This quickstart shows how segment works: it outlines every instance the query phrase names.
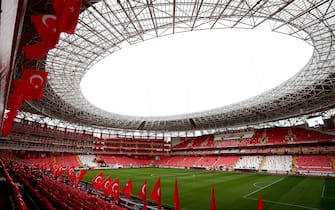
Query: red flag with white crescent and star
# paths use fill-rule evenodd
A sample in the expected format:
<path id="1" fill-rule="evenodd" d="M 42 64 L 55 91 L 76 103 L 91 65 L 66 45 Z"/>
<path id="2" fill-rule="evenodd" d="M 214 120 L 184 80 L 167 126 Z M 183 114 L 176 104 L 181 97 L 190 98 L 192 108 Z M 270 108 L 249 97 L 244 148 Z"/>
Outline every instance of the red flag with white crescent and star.
<path id="1" fill-rule="evenodd" d="M 74 182 L 74 187 L 77 188 L 79 184 L 83 179 L 86 174 L 87 174 L 88 170 L 81 170 L 77 172 L 76 171 Z"/>
<path id="2" fill-rule="evenodd" d="M 75 180 L 75 170 L 73 166 L 69 168 L 66 172 L 67 175 L 69 180 L 72 182 Z"/>
<path id="3" fill-rule="evenodd" d="M 39 44 L 31 45 L 22 46 L 22 50 L 24 51 L 26 56 L 29 60 L 33 60 L 45 58 L 48 51 L 49 50 L 47 46 L 43 43 Z"/>
<path id="4" fill-rule="evenodd" d="M 101 187 L 102 191 L 103 190 L 105 198 L 106 196 L 107 198 L 109 194 L 110 196 L 111 192 L 111 188 L 112 180 L 110 176 L 109 176 L 102 182 Z"/>
<path id="5" fill-rule="evenodd" d="M 42 98 L 43 93 L 45 85 L 46 85 L 48 72 L 41 71 L 37 70 L 33 70 L 25 69 L 22 72 L 22 77 L 23 85 L 22 92 L 23 100 L 41 100 Z"/>
<path id="6" fill-rule="evenodd" d="M 126 185 L 122 188 L 122 191 L 126 198 L 130 199 L 132 191 L 132 179 L 130 179 Z"/>
<path id="7" fill-rule="evenodd" d="M 57 32 L 56 28 L 57 18 L 55 15 L 49 14 L 42 14 L 38 15 L 31 15 L 31 19 L 41 39 L 44 46 L 47 50 L 54 48 L 55 48 L 58 43 L 59 39 L 60 33 Z"/>
<path id="8" fill-rule="evenodd" d="M 74 34 L 76 26 L 77 26 L 79 16 L 81 8 L 82 2 L 82 0 L 53 0 L 53 6 L 56 12 L 57 20 L 56 28 L 58 33 L 63 32 L 70 34 Z"/>
<path id="9" fill-rule="evenodd" d="M 147 197 L 146 199 L 147 195 L 147 184 L 145 180 L 144 182 L 140 189 L 138 193 L 138 196 L 142 199 L 144 206 L 143 205 L 143 210 L 146 210 L 147 204 Z"/>
<path id="10" fill-rule="evenodd" d="M 92 179 L 92 184 L 93 186 L 96 190 L 100 190 L 101 188 L 102 183 L 104 182 L 104 176 L 102 172 L 100 172 L 97 176 Z"/>
<path id="11" fill-rule="evenodd" d="M 111 185 L 111 192 L 114 198 L 115 203 L 117 201 L 119 201 L 120 193 L 120 182 L 119 178 L 116 178 Z"/>
<path id="12" fill-rule="evenodd" d="M 157 204 L 158 210 L 161 210 L 161 190 L 160 177 L 159 177 L 150 195 L 150 198 L 155 201 L 157 202 Z"/>

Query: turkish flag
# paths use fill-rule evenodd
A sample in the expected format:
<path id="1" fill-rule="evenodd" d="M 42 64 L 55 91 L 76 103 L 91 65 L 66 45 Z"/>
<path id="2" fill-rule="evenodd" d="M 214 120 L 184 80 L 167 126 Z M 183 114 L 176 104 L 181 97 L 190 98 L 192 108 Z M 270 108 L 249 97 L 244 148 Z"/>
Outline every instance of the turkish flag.
<path id="1" fill-rule="evenodd" d="M 126 198 L 130 199 L 132 191 L 132 181 L 131 178 L 128 182 L 122 189 L 123 194 L 127 197 Z"/>
<path id="2" fill-rule="evenodd" d="M 26 57 L 31 60 L 33 60 L 45 58 L 47 53 L 49 49 L 44 43 L 40 43 L 42 44 L 31 45 L 23 46 L 22 49 L 25 53 Z"/>
<path id="3" fill-rule="evenodd" d="M 23 100 L 41 100 L 42 98 L 43 93 L 45 85 L 46 85 L 48 72 L 39 71 L 37 70 L 32 70 L 24 69 L 22 72 L 22 76 L 23 86 L 22 90 Z"/>
<path id="4" fill-rule="evenodd" d="M 212 184 L 211 195 L 211 205 L 210 209 L 212 210 L 216 210 L 216 201 L 215 197 L 214 184 Z"/>
<path id="5" fill-rule="evenodd" d="M 180 201 L 179 194 L 178 185 L 177 178 L 175 179 L 174 192 L 174 196 L 173 198 L 175 210 L 180 210 Z"/>
<path id="6" fill-rule="evenodd" d="M 75 188 L 78 187 L 79 183 L 83 180 L 83 177 L 87 174 L 88 170 L 81 170 L 77 172 L 76 173 L 75 178 L 75 182 L 74 184 Z"/>
<path id="7" fill-rule="evenodd" d="M 114 198 L 114 200 L 115 202 L 119 200 L 120 194 L 120 183 L 119 178 L 116 178 L 111 185 L 111 191 Z"/>
<path id="8" fill-rule="evenodd" d="M 96 177 L 92 179 L 92 183 L 93 187 L 97 190 L 101 189 L 101 186 L 104 181 L 104 176 L 102 172 L 100 172 Z"/>
<path id="9" fill-rule="evenodd" d="M 23 101 L 22 93 L 22 81 L 20 80 L 14 80 L 13 82 L 13 86 L 14 86 L 13 90 L 9 97 L 9 99 L 7 105 L 8 111 L 5 112 L 3 127 L 2 131 L 2 135 L 5 136 L 9 135 L 10 132 L 12 127 L 13 122 L 18 113 Z"/>
<path id="10" fill-rule="evenodd" d="M 146 197 L 147 191 L 147 184 L 145 180 L 144 182 L 140 189 L 138 193 L 138 196 L 142 199 L 144 204 L 143 209 L 144 210 L 146 210 L 147 204 L 147 197 L 146 199 L 147 195 Z"/>
<path id="11" fill-rule="evenodd" d="M 81 8 L 82 2 L 82 0 L 53 0 L 53 6 L 56 12 L 57 20 L 56 28 L 58 33 L 63 32 L 70 34 L 74 34 L 76 26 L 77 26 L 79 16 Z"/>
<path id="12" fill-rule="evenodd" d="M 7 107 L 9 110 L 9 112 L 7 114 L 7 118 L 11 120 L 14 120 L 17 115 L 19 110 L 21 107 L 23 101 L 22 92 L 23 88 L 23 84 L 22 80 L 14 80 L 13 83 L 13 90 L 9 97 L 8 104 L 7 102 Z"/>
<path id="13" fill-rule="evenodd" d="M 22 88 L 23 82 L 20 80 L 14 80 L 13 82 L 13 86 L 14 86 L 13 90 L 9 97 L 9 99 L 7 105 L 7 106 L 10 111 L 8 114 L 8 116 L 15 118 L 18 112 L 21 107 L 23 101 L 22 90 L 23 90 Z M 14 116 L 13 113 L 16 113 Z"/>
<path id="14" fill-rule="evenodd" d="M 56 23 L 57 19 L 55 15 L 47 14 L 43 14 L 45 15 L 31 15 L 31 19 L 39 35 L 46 50 L 48 50 L 56 47 L 57 43 L 58 44 L 60 33 L 57 32 L 56 27 Z"/>
<path id="15" fill-rule="evenodd" d="M 261 210 L 265 207 L 264 206 L 263 200 L 261 194 L 259 197 L 257 210 Z"/>
<path id="16" fill-rule="evenodd" d="M 54 176 L 58 177 L 62 176 L 63 172 L 63 168 L 60 166 L 58 167 L 54 170 Z"/>
<path id="17" fill-rule="evenodd" d="M 150 195 L 150 198 L 155 201 L 157 202 L 158 210 L 161 210 L 161 188 L 160 179 L 159 177 Z"/>
<path id="18" fill-rule="evenodd" d="M 75 174 L 74 167 L 71 167 L 66 171 L 68 176 L 68 180 L 72 181 L 75 180 Z"/>
<path id="19" fill-rule="evenodd" d="M 111 189 L 112 180 L 110 176 L 109 176 L 102 182 L 101 187 L 102 191 L 103 190 L 105 198 L 106 197 L 108 197 L 109 193 L 110 195 Z"/>

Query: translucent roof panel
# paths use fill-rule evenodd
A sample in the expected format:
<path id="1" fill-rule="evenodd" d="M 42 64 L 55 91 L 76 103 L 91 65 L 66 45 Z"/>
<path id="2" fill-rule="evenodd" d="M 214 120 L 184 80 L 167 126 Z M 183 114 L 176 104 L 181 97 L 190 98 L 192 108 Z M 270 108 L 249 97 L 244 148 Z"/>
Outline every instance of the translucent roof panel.
<path id="1" fill-rule="evenodd" d="M 255 96 L 277 86 L 292 77 L 307 64 L 313 53 L 313 47 L 303 40 L 284 34 L 273 32 L 268 24 L 264 24 L 256 29 L 237 29 L 188 32 L 156 38 L 133 45 L 122 45 L 122 49 L 108 56 L 96 64 L 85 74 L 81 83 L 81 89 L 84 97 L 94 105 L 105 110 L 116 114 L 145 117 L 178 115 L 205 111 L 235 103 Z"/>

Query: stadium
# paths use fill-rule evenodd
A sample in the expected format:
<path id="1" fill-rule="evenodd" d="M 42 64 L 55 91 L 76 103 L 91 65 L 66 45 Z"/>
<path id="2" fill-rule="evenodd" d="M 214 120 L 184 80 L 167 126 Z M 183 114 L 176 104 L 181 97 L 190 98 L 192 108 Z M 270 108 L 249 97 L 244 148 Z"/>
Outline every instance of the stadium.
<path id="1" fill-rule="evenodd" d="M 257 209 L 262 210 L 290 209 L 335 210 L 335 73 L 335 3 L 331 0 L 133 0 L 14 0 L 1 2 L 0 37 L 0 110 L 1 114 L 0 163 L 0 209 L 156 209 L 215 210 Z M 266 50 L 265 55 L 255 51 L 266 39 L 256 40 L 263 32 L 250 39 L 244 34 L 223 57 L 224 50 L 232 38 L 216 52 L 215 45 L 225 41 L 222 35 L 210 45 L 212 37 L 202 38 L 215 31 L 230 33 L 237 31 L 255 32 L 266 25 L 270 27 L 270 33 L 296 40 L 308 46 L 311 51 L 298 67 Z M 116 62 L 106 63 L 115 74 L 98 73 L 99 81 L 95 84 L 88 82 L 88 89 L 99 99 L 111 98 L 111 103 L 104 107 L 89 99 L 83 84 L 95 67 L 119 53 L 125 59 L 118 68 L 114 66 Z M 153 50 L 160 40 L 177 41 L 181 35 L 189 39 L 191 51 L 197 52 L 186 62 L 186 53 L 175 45 L 168 51 L 168 46 L 160 47 L 162 51 Z M 251 83 L 262 87 L 266 82 L 273 85 L 257 93 L 226 103 L 227 99 L 251 90 Z M 250 65 L 259 57 L 264 64 L 266 54 L 278 59 L 270 62 L 266 72 L 260 73 Z M 220 86 L 232 79 L 228 76 L 240 62 L 247 70 L 238 76 L 229 87 Z M 297 52 L 292 47 L 281 53 L 295 61 L 305 52 Z M 294 67 L 288 77 L 274 85 L 270 80 L 281 76 L 286 68 Z M 142 108 L 148 112 L 138 114 L 130 111 L 120 111 L 123 107 Z M 147 43 L 154 43 L 149 47 L 142 48 L 132 58 L 129 52 Z M 165 111 L 172 111 L 167 114 L 155 112 L 154 101 Z M 250 60 L 239 55 L 251 48 Z M 270 74 L 269 78 L 261 79 L 251 77 L 260 74 Z M 202 102 L 208 103 L 206 108 L 191 109 Z M 180 60 L 187 66 L 167 66 Z M 148 98 L 147 93 L 160 96 L 161 100 Z M 127 76 L 117 76 L 113 69 L 118 69 Z M 135 64 L 131 73 L 127 72 L 126 65 Z M 195 40 L 191 40 L 190 34 L 202 34 Z M 210 59 L 204 64 L 200 61 L 208 54 Z M 219 64 L 220 75 L 212 72 Z M 222 67 L 232 59 L 232 67 Z M 179 112 L 173 112 L 175 108 L 187 107 Z M 99 83 L 117 86 L 103 86 L 98 90 Z M 156 72 L 145 73 L 152 66 Z M 266 44 L 272 49 L 276 41 Z M 277 65 L 290 64 L 278 70 Z M 209 48 L 200 50 L 202 43 Z M 242 42 L 244 49 L 236 50 Z M 198 68 L 202 70 L 196 78 Z M 216 103 L 215 99 L 226 99 Z M 291 44 L 287 41 L 279 45 Z M 251 42 L 256 45 L 246 47 Z"/>

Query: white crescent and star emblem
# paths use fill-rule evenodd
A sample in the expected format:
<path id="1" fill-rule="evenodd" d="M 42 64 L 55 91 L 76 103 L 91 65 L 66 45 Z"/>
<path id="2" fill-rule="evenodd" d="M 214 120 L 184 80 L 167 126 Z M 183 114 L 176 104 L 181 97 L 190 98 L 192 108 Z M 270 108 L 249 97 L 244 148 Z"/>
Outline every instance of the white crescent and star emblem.
<path id="1" fill-rule="evenodd" d="M 157 191 L 157 195 L 160 196 L 160 188 L 158 188 Z"/>
<path id="2" fill-rule="evenodd" d="M 115 191 L 114 188 L 114 187 L 118 187 L 118 183 L 114 183 L 112 186 L 112 192 L 117 192 L 117 188 Z"/>
<path id="3" fill-rule="evenodd" d="M 142 189 L 142 194 L 145 194 L 146 186 L 147 185 L 143 185 L 141 191 Z"/>
<path id="4" fill-rule="evenodd" d="M 72 5 L 72 7 L 69 7 L 70 12 L 72 13 L 76 10 L 75 9 Z"/>
<path id="5" fill-rule="evenodd" d="M 56 16 L 54 15 L 43 15 L 42 19 L 42 23 L 48 28 L 51 28 L 50 25 L 47 24 L 48 19 L 51 19 L 56 21 Z M 55 33 L 56 32 L 56 28 L 55 27 L 52 29 Z"/>
<path id="6" fill-rule="evenodd" d="M 38 75 L 34 74 L 36 75 L 32 75 L 29 79 L 29 83 L 36 89 L 37 89 L 43 84 L 44 80 L 42 76 Z M 37 80 L 38 82 L 35 81 Z"/>
<path id="7" fill-rule="evenodd" d="M 104 186 L 105 188 L 106 189 L 107 189 L 109 184 L 110 184 L 110 183 L 109 179 L 108 181 L 106 181 Z"/>
<path id="8" fill-rule="evenodd" d="M 100 183 L 101 183 L 102 179 L 99 175 L 97 178 L 96 176 L 95 182 Z"/>

